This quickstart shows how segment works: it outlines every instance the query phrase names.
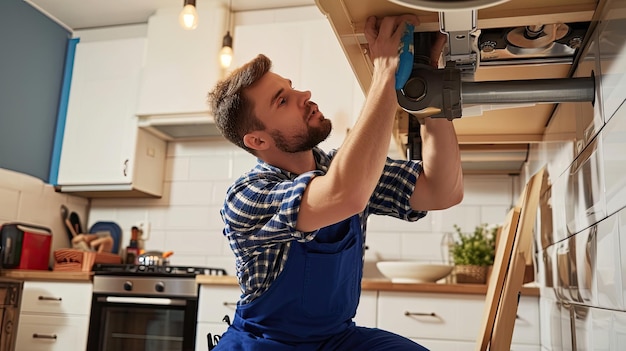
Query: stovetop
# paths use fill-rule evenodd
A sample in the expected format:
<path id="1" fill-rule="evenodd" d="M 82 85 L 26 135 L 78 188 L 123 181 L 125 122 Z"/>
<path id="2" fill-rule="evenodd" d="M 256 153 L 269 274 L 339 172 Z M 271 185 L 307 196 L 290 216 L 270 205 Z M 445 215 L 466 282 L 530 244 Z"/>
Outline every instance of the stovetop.
<path id="1" fill-rule="evenodd" d="M 227 273 L 224 269 L 220 268 L 189 266 L 167 266 L 146 265 L 124 264 L 95 264 L 93 268 L 94 275 L 121 276 L 141 276 L 164 277 L 194 277 L 198 275 L 227 275 Z"/>

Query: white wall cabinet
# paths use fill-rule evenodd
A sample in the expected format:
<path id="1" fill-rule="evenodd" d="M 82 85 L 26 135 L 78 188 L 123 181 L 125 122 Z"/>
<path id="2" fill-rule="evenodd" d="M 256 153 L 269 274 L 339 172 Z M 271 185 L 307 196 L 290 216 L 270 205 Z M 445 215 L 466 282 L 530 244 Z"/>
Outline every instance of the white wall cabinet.
<path id="1" fill-rule="evenodd" d="M 166 145 L 165 142 L 138 128 L 135 113 L 143 56 L 145 48 L 145 38 L 123 38 L 125 39 L 106 40 L 78 43 L 76 51 L 60 160 L 57 184 L 63 192 L 72 192 L 78 195 L 91 196 L 98 194 L 111 197 L 121 194 L 127 195 L 132 192 L 138 195 L 161 196 L 162 192 Z"/>
<path id="2" fill-rule="evenodd" d="M 45 282 L 25 281 L 24 286 L 17 335 L 16 350 L 43 351 L 86 350 L 92 294 L 92 282 Z"/>
<path id="3" fill-rule="evenodd" d="M 204 114 L 208 112 L 207 94 L 221 76 L 221 70 L 218 55 L 222 45 L 222 39 L 226 31 L 227 9 L 219 2 L 213 1 L 199 4 L 197 8 L 199 21 L 196 30 L 183 30 L 179 24 L 178 17 L 180 8 L 171 8 L 159 9 L 149 20 L 147 37 L 148 43 L 144 70 L 141 81 L 137 115 L 142 116 L 167 115 Z"/>

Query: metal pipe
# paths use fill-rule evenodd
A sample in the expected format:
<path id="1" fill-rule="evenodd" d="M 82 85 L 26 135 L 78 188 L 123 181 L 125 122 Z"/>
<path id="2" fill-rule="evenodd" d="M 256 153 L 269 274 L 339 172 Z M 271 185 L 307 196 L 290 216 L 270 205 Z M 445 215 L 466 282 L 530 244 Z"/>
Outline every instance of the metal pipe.
<path id="1" fill-rule="evenodd" d="M 461 82 L 461 99 L 463 104 L 531 103 L 549 103 L 593 101 L 595 96 L 595 85 L 593 77 L 583 77 L 579 78 L 538 79 L 530 80 L 488 81 L 474 82 Z"/>

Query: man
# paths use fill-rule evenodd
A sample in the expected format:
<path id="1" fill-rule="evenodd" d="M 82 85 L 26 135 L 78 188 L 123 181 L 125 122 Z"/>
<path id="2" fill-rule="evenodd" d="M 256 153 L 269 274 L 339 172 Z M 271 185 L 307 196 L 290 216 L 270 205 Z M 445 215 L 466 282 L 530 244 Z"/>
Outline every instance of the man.
<path id="1" fill-rule="evenodd" d="M 386 157 L 398 103 L 394 87 L 400 39 L 407 23 L 419 24 L 415 15 L 367 19 L 365 34 L 374 67 L 372 81 L 361 115 L 339 150 L 326 154 L 316 146 L 330 134 L 331 123 L 311 100 L 311 92 L 294 90 L 290 81 L 270 71 L 271 62 L 263 54 L 236 70 L 208 95 L 218 127 L 226 138 L 256 156 L 260 160 L 255 168 L 240 178 L 229 188 L 222 213 L 225 224 L 224 232 L 236 257 L 237 275 L 243 292 L 232 324 L 220 340 L 216 350 L 426 350 L 421 346 L 398 335 L 381 330 L 355 326 L 352 320 L 358 304 L 363 263 L 365 221 L 369 214 L 391 215 L 412 222 L 425 216 L 427 210 L 448 208 L 462 201 L 463 188 L 458 145 L 452 122 L 443 119 L 426 119 L 423 128 L 423 161 L 394 161 Z M 440 40 L 438 55 L 443 44 Z"/>

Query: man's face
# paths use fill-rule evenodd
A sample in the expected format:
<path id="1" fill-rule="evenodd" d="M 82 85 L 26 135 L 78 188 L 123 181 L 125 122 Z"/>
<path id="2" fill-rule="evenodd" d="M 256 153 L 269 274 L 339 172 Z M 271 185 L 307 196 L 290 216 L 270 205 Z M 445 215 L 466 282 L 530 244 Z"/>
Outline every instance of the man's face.
<path id="1" fill-rule="evenodd" d="M 274 141 L 276 147 L 283 152 L 295 153 L 310 150 L 328 137 L 331 130 L 331 121 L 325 118 L 318 108 L 317 104 L 309 100 L 311 96 L 310 91 L 300 91 L 293 89 L 291 81 L 269 71 L 263 77 L 247 90 L 246 95 L 253 101 L 255 114 L 266 127 L 267 131 Z"/>

